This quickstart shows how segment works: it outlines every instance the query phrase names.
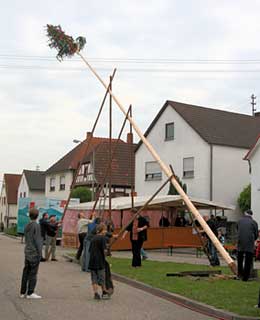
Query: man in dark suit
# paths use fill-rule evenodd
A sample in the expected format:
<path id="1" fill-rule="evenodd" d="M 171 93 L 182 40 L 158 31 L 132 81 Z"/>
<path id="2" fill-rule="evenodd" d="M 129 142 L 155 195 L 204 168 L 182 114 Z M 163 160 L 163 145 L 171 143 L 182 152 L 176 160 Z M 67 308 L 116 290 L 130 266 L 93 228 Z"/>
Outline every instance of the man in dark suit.
<path id="1" fill-rule="evenodd" d="M 238 242 L 237 247 L 238 253 L 237 257 L 238 265 L 238 277 L 242 279 L 243 281 L 247 281 L 249 278 L 251 270 L 253 267 L 253 258 L 255 246 L 254 245 L 256 240 L 258 236 L 258 225 L 256 221 L 252 217 L 253 213 L 252 210 L 247 210 L 244 214 L 244 216 L 239 220 L 238 225 Z"/>

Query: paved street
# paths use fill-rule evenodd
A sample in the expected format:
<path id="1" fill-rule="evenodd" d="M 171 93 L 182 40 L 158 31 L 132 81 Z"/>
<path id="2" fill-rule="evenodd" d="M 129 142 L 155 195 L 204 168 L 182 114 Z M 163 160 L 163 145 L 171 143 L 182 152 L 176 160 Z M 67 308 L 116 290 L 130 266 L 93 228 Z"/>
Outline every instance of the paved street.
<path id="1" fill-rule="evenodd" d="M 39 279 L 36 292 L 43 296 L 43 300 L 25 300 L 19 298 L 19 292 L 20 280 L 23 263 L 23 246 L 19 241 L 0 235 L 0 252 L 1 256 L 0 273 L 0 320 L 41 320 L 92 319 L 90 320 L 100 319 L 104 320 L 109 319 L 132 319 L 136 320 L 143 319 L 173 319 L 175 320 L 184 319 L 208 320 L 213 318 L 205 316 L 174 304 L 139 290 L 120 283 L 115 283 L 116 289 L 115 293 L 110 301 L 94 301 L 92 297 L 92 293 L 90 285 L 90 278 L 88 274 L 80 272 L 78 265 L 66 262 L 60 256 L 58 262 L 41 263 L 39 274 Z"/>

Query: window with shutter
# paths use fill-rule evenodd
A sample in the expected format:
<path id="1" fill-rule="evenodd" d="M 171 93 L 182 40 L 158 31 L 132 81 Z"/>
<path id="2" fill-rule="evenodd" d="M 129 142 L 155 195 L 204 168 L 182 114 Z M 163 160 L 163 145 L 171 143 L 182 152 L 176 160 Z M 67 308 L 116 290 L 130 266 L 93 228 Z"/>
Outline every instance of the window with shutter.
<path id="1" fill-rule="evenodd" d="M 65 176 L 60 176 L 60 190 L 65 190 Z"/>
<path id="2" fill-rule="evenodd" d="M 183 158 L 183 178 L 193 178 L 194 176 L 194 157 L 190 157 L 186 158 Z"/>
<path id="3" fill-rule="evenodd" d="M 145 179 L 146 181 L 157 180 L 161 180 L 162 178 L 162 172 L 160 167 L 158 163 L 154 161 L 155 162 L 146 162 L 145 165 Z"/>

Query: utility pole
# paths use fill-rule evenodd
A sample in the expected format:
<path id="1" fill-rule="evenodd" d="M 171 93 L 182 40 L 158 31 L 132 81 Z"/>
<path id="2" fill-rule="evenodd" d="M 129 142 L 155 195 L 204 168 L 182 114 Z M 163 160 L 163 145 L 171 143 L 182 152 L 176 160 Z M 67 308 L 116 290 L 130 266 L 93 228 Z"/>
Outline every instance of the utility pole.
<path id="1" fill-rule="evenodd" d="M 253 93 L 251 96 L 252 113 L 252 116 L 254 116 L 256 111 L 255 105 L 256 105 L 255 99 L 256 101 L 256 95 L 255 97 Z"/>

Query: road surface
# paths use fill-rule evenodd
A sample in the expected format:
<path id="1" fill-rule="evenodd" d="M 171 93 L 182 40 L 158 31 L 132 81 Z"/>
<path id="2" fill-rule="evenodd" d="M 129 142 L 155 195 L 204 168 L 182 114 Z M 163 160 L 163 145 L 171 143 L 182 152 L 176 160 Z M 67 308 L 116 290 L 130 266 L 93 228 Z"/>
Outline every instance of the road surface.
<path id="1" fill-rule="evenodd" d="M 83 319 L 96 320 L 162 320 L 166 319 L 177 320 L 213 320 L 213 318 L 200 314 L 142 291 L 118 282 L 115 283 L 115 292 L 111 299 L 107 301 L 95 301 L 93 298 L 89 274 L 81 272 L 78 265 L 67 262 L 60 257 L 58 262 L 49 262 L 41 263 L 39 271 L 38 282 L 36 289 L 36 293 L 42 295 L 43 299 L 39 300 L 32 300 L 20 299 L 19 295 L 20 281 L 23 265 L 23 251 L 24 245 L 19 241 L 0 234 L 0 318 L 2 320 L 79 320 Z"/>

